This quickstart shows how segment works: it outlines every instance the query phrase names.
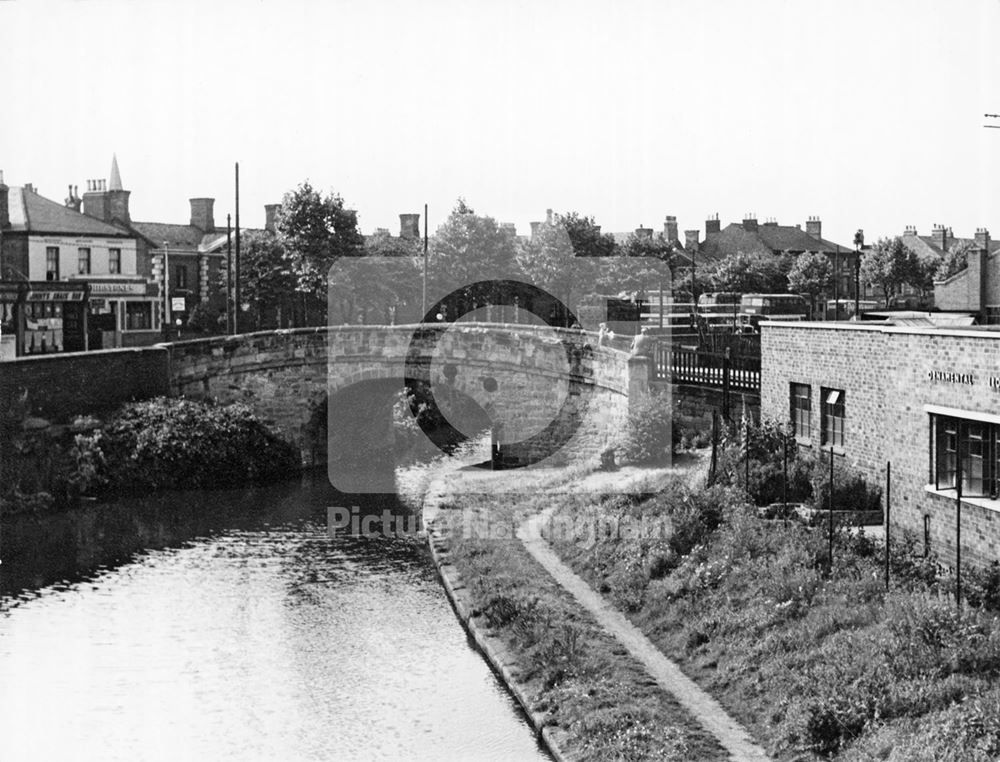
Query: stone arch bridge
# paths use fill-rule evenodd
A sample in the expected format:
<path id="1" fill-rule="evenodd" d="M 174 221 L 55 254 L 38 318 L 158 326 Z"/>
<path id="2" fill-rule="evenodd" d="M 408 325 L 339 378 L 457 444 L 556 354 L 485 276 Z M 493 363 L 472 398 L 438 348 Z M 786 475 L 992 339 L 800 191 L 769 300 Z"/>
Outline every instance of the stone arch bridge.
<path id="1" fill-rule="evenodd" d="M 406 377 L 428 383 L 446 416 L 450 419 L 449 402 L 459 419 L 477 409 L 497 423 L 497 442 L 514 460 L 534 457 L 555 439 L 566 456 L 591 455 L 604 448 L 622 428 L 631 401 L 646 393 L 650 385 L 651 361 L 618 350 L 593 347 L 593 337 L 570 330 L 519 324 L 455 323 L 423 329 L 419 326 L 349 326 L 292 330 L 185 341 L 163 346 L 169 353 L 169 394 L 247 402 L 267 421 L 301 449 L 304 465 L 323 463 L 328 437 L 349 449 L 353 440 L 370 444 L 380 437 L 387 427 L 386 406 L 402 390 Z"/>
<path id="2" fill-rule="evenodd" d="M 164 395 L 246 402 L 275 429 L 300 449 L 304 465 L 321 465 L 326 459 L 328 442 L 346 453 L 361 453 L 381 447 L 392 426 L 391 413 L 407 378 L 429 385 L 447 420 L 457 415 L 458 427 L 492 421 L 498 450 L 514 461 L 534 460 L 548 448 L 567 457 L 595 456 L 621 431 L 631 403 L 651 388 L 651 362 L 612 348 L 595 348 L 593 335 L 545 326 L 459 322 L 434 326 L 353 326 L 310 328 L 191 340 L 140 348 L 21 358 L 0 365 L 0 409 L 27 392 L 31 415 L 50 421 L 68 421 L 78 415 L 108 411 L 125 401 Z"/>

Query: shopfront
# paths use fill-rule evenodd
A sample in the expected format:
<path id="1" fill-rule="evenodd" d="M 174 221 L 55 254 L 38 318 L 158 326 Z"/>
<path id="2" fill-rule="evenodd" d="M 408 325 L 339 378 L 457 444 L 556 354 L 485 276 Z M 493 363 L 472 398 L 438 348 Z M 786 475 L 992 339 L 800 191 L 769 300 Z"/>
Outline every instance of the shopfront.
<path id="1" fill-rule="evenodd" d="M 32 282 L 0 283 L 0 359 L 52 353 L 85 351 L 87 347 L 87 311 L 89 288 L 85 283 Z"/>
<path id="2" fill-rule="evenodd" d="M 91 292 L 88 323 L 89 349 L 141 346 L 152 344 L 160 340 L 160 302 L 156 285 L 150 283 L 144 278 L 118 278 L 114 279 L 87 279 Z"/>
<path id="3" fill-rule="evenodd" d="M 943 328 L 875 325 L 860 323 L 767 323 L 762 326 L 761 415 L 790 423 L 800 447 L 817 452 L 833 449 L 859 467 L 875 485 L 885 486 L 887 466 L 891 462 L 892 533 L 908 531 L 922 548 L 950 564 L 957 546 L 957 502 L 961 493 L 963 558 L 982 565 L 1000 560 L 1000 331 L 978 328 Z"/>
<path id="4" fill-rule="evenodd" d="M 19 345 L 18 341 L 21 318 L 21 306 L 24 287 L 21 283 L 0 282 L 0 361 L 11 359 L 19 355 Z"/>

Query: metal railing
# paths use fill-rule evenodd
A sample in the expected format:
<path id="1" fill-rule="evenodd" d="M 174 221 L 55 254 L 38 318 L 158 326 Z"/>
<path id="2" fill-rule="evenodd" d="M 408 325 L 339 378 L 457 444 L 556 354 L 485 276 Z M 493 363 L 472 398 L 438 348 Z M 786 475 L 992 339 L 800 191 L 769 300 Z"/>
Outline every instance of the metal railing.
<path id="1" fill-rule="evenodd" d="M 672 344 L 657 344 L 654 366 L 654 379 L 661 381 L 711 387 L 741 392 L 760 392 L 760 356 L 744 355 L 727 352 L 710 352 L 682 347 Z"/>

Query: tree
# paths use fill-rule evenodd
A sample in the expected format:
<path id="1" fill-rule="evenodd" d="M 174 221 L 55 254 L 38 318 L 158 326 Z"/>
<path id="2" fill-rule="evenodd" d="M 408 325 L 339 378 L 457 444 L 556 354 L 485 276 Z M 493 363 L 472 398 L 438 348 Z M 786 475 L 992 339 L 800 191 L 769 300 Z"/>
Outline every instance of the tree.
<path id="1" fill-rule="evenodd" d="M 253 327 L 259 329 L 272 324 L 279 327 L 283 324 L 297 324 L 294 305 L 301 300 L 296 299 L 296 283 L 287 249 L 281 240 L 273 232 L 251 230 L 244 233 L 241 240 L 240 273 L 241 301 L 248 305 Z M 221 270 L 219 275 L 223 292 L 227 287 L 227 273 Z"/>
<path id="2" fill-rule="evenodd" d="M 968 267 L 968 258 L 969 252 L 975 250 L 975 242 L 968 240 L 954 242 L 949 248 L 940 261 L 934 275 L 935 280 L 942 281 L 947 279 Z"/>
<path id="3" fill-rule="evenodd" d="M 779 256 L 765 253 L 751 253 L 737 252 L 719 261 L 710 277 L 714 287 L 719 291 L 741 293 L 785 293 L 788 289 L 788 280 L 783 268 L 783 263 Z"/>
<path id="4" fill-rule="evenodd" d="M 428 267 L 429 297 L 431 305 L 447 295 L 457 292 L 449 299 L 450 317 L 479 305 L 478 301 L 485 299 L 496 303 L 500 295 L 488 285 L 502 279 L 519 279 L 523 276 L 517 259 L 517 243 L 515 234 L 509 229 L 500 227 L 494 218 L 477 214 L 460 198 L 446 220 L 437 230 L 432 241 Z M 474 294 L 470 286 L 482 282 L 488 283 L 485 289 Z"/>
<path id="5" fill-rule="evenodd" d="M 324 196 L 305 181 L 295 190 L 285 194 L 275 219 L 275 226 L 279 239 L 286 249 L 291 272 L 295 280 L 295 290 L 301 295 L 306 323 L 310 323 L 310 312 L 318 310 L 321 315 L 325 314 L 327 277 L 331 267 L 340 257 L 359 256 L 362 252 L 363 239 L 357 228 L 357 214 L 353 211 L 345 208 L 343 199 L 337 193 Z"/>
<path id="6" fill-rule="evenodd" d="M 557 299 L 570 311 L 577 313 L 580 298 L 593 291 L 599 264 L 594 257 L 604 255 L 582 254 L 583 248 L 574 244 L 566 224 L 567 216 L 557 215 L 554 222 L 543 223 L 528 242 L 521 246 L 517 254 L 518 263 L 528 282 L 545 290 Z M 585 235 L 593 239 L 589 234 L 581 232 L 583 228 L 574 212 L 570 225 L 576 225 L 579 241 Z M 570 316 L 564 312 L 559 318 L 567 328 L 570 323 Z"/>
<path id="7" fill-rule="evenodd" d="M 833 287 L 833 269 L 828 255 L 817 252 L 805 252 L 797 256 L 788 274 L 788 287 L 791 292 L 809 296 L 811 313 L 815 315 L 815 303 L 817 298 L 822 296 Z"/>
<path id="8" fill-rule="evenodd" d="M 615 255 L 618 247 L 613 236 L 607 233 L 601 233 L 600 226 L 596 225 L 593 217 L 582 216 L 575 212 L 556 216 L 557 221 L 566 231 L 576 256 L 581 257 L 609 257 Z"/>
<path id="9" fill-rule="evenodd" d="M 890 239 L 882 238 L 870 249 L 863 254 L 861 265 L 861 275 L 865 282 L 882 290 L 887 306 L 892 295 L 904 285 L 919 280 L 919 264 L 915 254 L 898 236 Z"/>
<path id="10" fill-rule="evenodd" d="M 647 236 L 631 233 L 621 250 L 621 256 L 615 258 L 609 274 L 614 280 L 614 291 L 633 291 L 641 293 L 649 289 L 662 289 L 666 292 L 672 292 L 677 284 L 674 275 L 679 266 L 688 264 L 689 260 L 678 245 L 668 240 L 661 234 Z"/>

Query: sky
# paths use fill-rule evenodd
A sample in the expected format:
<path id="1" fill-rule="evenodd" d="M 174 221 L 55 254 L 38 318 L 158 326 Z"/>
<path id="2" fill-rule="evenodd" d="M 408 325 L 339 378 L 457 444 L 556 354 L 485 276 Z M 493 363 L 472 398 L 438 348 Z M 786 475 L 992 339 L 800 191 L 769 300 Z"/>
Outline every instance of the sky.
<path id="1" fill-rule="evenodd" d="M 217 225 L 234 209 L 234 163 L 239 164 L 241 225 L 262 227 L 265 206 L 306 180 L 324 192 L 337 192 L 359 215 L 362 232 L 399 228 L 399 213 L 428 211 L 432 233 L 461 196 L 477 211 L 516 225 L 522 234 L 549 209 L 593 215 L 606 232 L 662 227 L 665 215 L 676 215 L 681 229 L 703 229 L 706 216 L 718 213 L 724 225 L 747 215 L 803 226 L 809 215 L 822 218 L 824 237 L 849 246 L 858 227 L 870 242 L 914 225 L 922 235 L 940 223 L 969 238 L 982 225 L 1000 239 L 1000 129 L 984 129 L 985 113 L 1000 113 L 1000 0 L 883 0 L 879 2 L 763 0 L 618 1 L 590 0 L 459 1 L 145 0 L 0 0 L 0 63 L 3 73 L 0 166 L 9 185 L 32 183 L 44 196 L 62 201 L 71 182 L 84 191 L 88 178 L 107 178 L 115 153 L 135 221 L 187 222 L 190 197 L 214 196 Z"/>

